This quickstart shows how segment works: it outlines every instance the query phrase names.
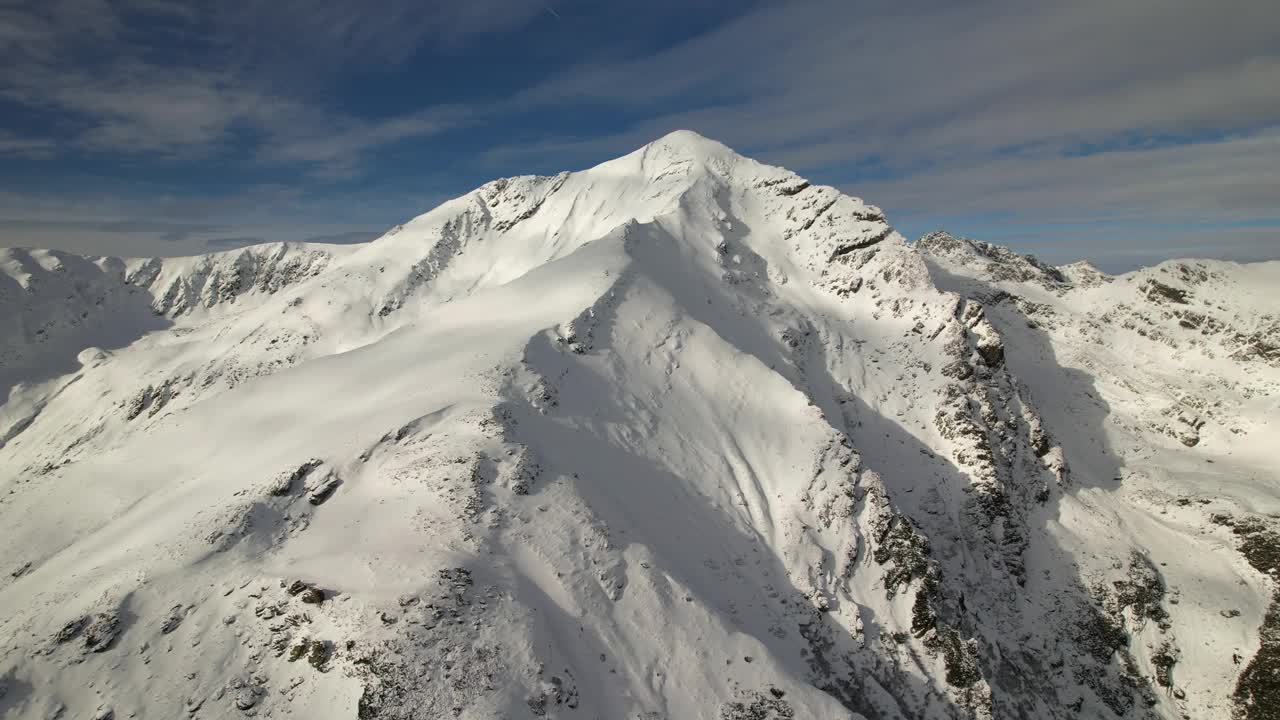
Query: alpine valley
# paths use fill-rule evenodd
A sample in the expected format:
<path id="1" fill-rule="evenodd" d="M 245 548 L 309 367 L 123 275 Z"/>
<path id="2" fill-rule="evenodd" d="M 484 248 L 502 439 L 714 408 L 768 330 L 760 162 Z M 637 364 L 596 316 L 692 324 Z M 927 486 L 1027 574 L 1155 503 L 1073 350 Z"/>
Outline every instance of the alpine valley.
<path id="1" fill-rule="evenodd" d="M 908 243 L 873 205 L 741 156 L 692 132 L 676 132 L 623 157 L 580 172 L 493 181 L 361 245 L 270 244 L 187 258 L 123 259 L 24 249 L 0 250 L 0 625 L 0 714 L 5 718 L 408 718 L 640 720 L 1195 718 L 1274 719 L 1280 706 L 1280 264 L 1184 260 L 1112 277 L 1083 262 L 1058 268 L 998 246 L 937 232 Z"/>

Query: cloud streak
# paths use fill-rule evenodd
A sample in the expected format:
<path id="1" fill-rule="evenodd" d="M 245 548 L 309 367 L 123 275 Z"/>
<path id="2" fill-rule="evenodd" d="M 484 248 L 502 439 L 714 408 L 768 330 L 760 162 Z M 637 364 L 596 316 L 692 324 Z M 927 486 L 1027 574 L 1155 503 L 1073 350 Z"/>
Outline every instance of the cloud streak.
<path id="1" fill-rule="evenodd" d="M 459 3 L 394 1 L 381 4 L 378 12 L 332 1 L 236 3 L 222 6 L 172 0 L 52 0 L 46 4 L 0 4 L 0 60 L 9 68 L 0 78 L 0 99 L 29 109 L 59 116 L 61 123 L 45 136 L 0 131 L 0 154 L 99 153 L 187 160 L 232 152 L 245 143 L 255 148 L 250 157 L 268 164 L 311 167 L 317 176 L 348 177 L 358 173 L 368 153 L 405 141 L 430 137 L 453 127 L 468 114 L 463 108 L 440 106 L 379 118 L 360 118 L 288 89 L 300 72 L 314 72 L 315 66 L 397 62 L 426 42 L 451 42 L 517 27 L 543 11 L 541 2 L 500 2 Z M 174 42 L 195 45 L 191 57 L 171 52 Z"/>
<path id="2" fill-rule="evenodd" d="M 772 5 L 658 54 L 612 65 L 584 64 L 520 95 L 530 105 L 585 101 L 628 107 L 669 107 L 662 103 L 679 99 L 677 110 L 644 118 L 627 134 L 645 138 L 674 126 L 695 126 L 737 147 L 786 150 L 801 164 L 842 162 L 891 147 L 895 152 L 930 156 L 1043 142 L 1068 143 L 1122 133 L 1256 127 L 1280 122 L 1280 94 L 1269 91 L 1280 68 L 1275 39 L 1280 33 L 1280 17 L 1266 0 L 1231 0 L 1217 5 L 1185 0 L 1135 0 L 1121 4 L 1085 0 L 1049 6 L 1007 1 L 967 3 L 909 2 L 876 11 L 847 2 L 803 2 Z M 822 145 L 821 158 L 805 149 Z"/>
<path id="3" fill-rule="evenodd" d="M 382 233 L 372 229 L 400 222 L 443 199 L 439 196 L 388 192 L 380 188 L 351 193 L 338 203 L 326 196 L 291 187 L 268 185 L 250 186 L 222 194 L 191 197 L 158 194 L 151 185 L 121 185 L 112 193 L 80 194 L 0 191 L 0 246 L 55 247 L 88 255 L 153 256 L 189 255 L 265 242 L 294 241 L 349 244 L 368 240 Z"/>
<path id="4" fill-rule="evenodd" d="M 974 159 L 921 174 L 885 181 L 860 182 L 850 186 L 898 207 L 915 212 L 989 213 L 996 212 L 1045 218 L 1068 211 L 1078 217 L 1131 219 L 1157 214 L 1199 220 L 1243 221 L 1260 217 L 1280 217 L 1280 183 L 1276 183 L 1276 159 L 1280 157 L 1280 131 L 1270 131 L 1219 141 L 1131 151 L 1118 150 L 1081 156 L 1066 156 L 1048 151 L 988 159 Z M 1271 208 L 1270 216 L 1259 211 Z"/>

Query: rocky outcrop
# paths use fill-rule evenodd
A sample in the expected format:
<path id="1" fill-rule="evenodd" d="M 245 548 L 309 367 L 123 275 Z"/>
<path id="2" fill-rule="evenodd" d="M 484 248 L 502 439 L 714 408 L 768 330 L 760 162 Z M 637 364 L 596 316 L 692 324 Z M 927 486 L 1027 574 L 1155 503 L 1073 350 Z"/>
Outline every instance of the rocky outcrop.
<path id="1" fill-rule="evenodd" d="M 1240 675 L 1233 694 L 1237 707 L 1237 716 L 1243 720 L 1273 720 L 1280 705 L 1280 579 L 1280 531 L 1272 520 L 1255 517 L 1234 517 L 1224 514 L 1215 514 L 1212 519 L 1215 523 L 1228 527 L 1239 540 L 1238 550 L 1253 568 L 1272 579 L 1272 598 L 1258 632 L 1259 647 Z"/>
<path id="2" fill-rule="evenodd" d="M 274 294 L 319 274 L 326 268 L 331 258 L 327 251 L 304 245 L 285 243 L 275 243 L 191 258 L 164 259 L 156 258 L 138 262 L 126 272 L 124 282 L 145 289 L 155 298 L 151 305 L 157 314 L 175 317 L 190 313 L 195 309 L 234 304 L 241 296 L 251 293 Z"/>
<path id="3" fill-rule="evenodd" d="M 66 644 L 78 638 L 82 641 L 84 652 L 100 653 L 111 649 L 123 629 L 118 613 L 107 611 L 84 616 L 68 622 L 54 636 L 54 642 L 59 645 Z"/>
<path id="4" fill-rule="evenodd" d="M 1048 265 L 1033 256 L 1017 253 L 1006 247 L 955 236 L 942 231 L 936 231 L 922 236 L 916 243 L 916 247 L 926 255 L 943 258 L 973 268 L 984 281 L 993 282 L 1031 283 L 1051 289 L 1056 289 L 1071 282 L 1061 270 Z"/>

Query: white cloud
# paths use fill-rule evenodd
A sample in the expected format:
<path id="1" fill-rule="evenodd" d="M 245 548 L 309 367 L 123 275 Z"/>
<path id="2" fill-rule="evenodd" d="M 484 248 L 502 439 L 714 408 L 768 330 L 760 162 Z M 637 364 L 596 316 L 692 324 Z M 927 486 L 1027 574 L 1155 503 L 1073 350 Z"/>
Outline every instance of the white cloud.
<path id="1" fill-rule="evenodd" d="M 459 108 L 435 107 L 379 119 L 361 119 L 285 88 L 296 75 L 286 64 L 298 64 L 310 72 L 336 64 L 396 62 L 423 44 L 449 42 L 518 27 L 546 9 L 543 2 L 500 2 L 460 3 L 395 1 L 381 4 L 377 10 L 342 2 L 253 2 L 212 5 L 168 0 L 52 0 L 45 4 L 21 4 L 11 1 L 0 3 L 0 62 L 8 67 L 0 79 L 0 99 L 61 115 L 64 121 L 44 135 L 0 134 L 0 153 L 41 151 L 84 152 L 188 158 L 227 151 L 240 142 L 258 148 L 250 154 L 265 162 L 311 166 L 315 174 L 345 177 L 357 173 L 368 152 L 405 140 L 430 136 L 447 129 L 464 114 Z M 152 47 L 156 42 L 177 40 L 195 46 L 191 54 Z M 145 22 L 145 32 L 129 25 Z"/>
<path id="2" fill-rule="evenodd" d="M 176 195 L 157 185 L 121 183 L 103 192 L 76 192 L 0 191 L 0 246 L 52 247 L 88 255 L 163 256 L 195 254 L 258 241 L 288 241 L 351 242 L 425 211 L 445 199 L 445 195 L 427 188 L 393 188 L 374 186 L 337 197 L 289 186 L 268 184 L 250 185 L 230 191 L 192 196 Z"/>
<path id="3" fill-rule="evenodd" d="M 1006 213 L 1031 219 L 1069 215 L 1077 218 L 1136 219 L 1145 216 L 1228 222 L 1280 216 L 1280 183 L 1275 182 L 1277 162 L 1280 157 L 1280 131 L 1271 131 L 1227 140 L 1132 151 L 1118 150 L 1082 156 L 1065 156 L 1052 152 L 1009 155 L 993 159 L 972 158 L 896 180 L 861 182 L 850 188 L 886 204 L 921 213 Z"/>
<path id="4" fill-rule="evenodd" d="M 614 64 L 588 63 L 524 93 L 521 99 L 533 105 L 581 99 L 643 109 L 678 99 L 681 111 L 649 118 L 640 129 L 692 125 L 737 147 L 768 148 L 844 139 L 843 151 L 831 163 L 878 151 L 930 154 L 980 146 L 993 147 L 1104 136 L 1120 132 L 1256 126 L 1280 121 L 1280 95 L 1272 91 L 1280 66 L 1280 15 L 1269 0 L 1233 0 L 1209 4 L 1194 0 L 1133 0 L 1123 3 L 1095 0 L 1049 4 L 991 0 L 971 3 L 913 2 L 877 7 L 845 2 L 801 2 L 770 5 L 659 54 Z"/>

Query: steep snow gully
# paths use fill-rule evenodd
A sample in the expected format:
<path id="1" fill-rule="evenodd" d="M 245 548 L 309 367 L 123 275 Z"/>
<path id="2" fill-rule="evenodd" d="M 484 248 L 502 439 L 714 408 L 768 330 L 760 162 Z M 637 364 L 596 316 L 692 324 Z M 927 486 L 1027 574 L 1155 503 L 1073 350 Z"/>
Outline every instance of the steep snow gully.
<path id="1" fill-rule="evenodd" d="M 909 244 L 873 206 L 683 131 L 586 171 L 493 181 L 361 246 L 278 244 L 189 258 L 115 259 L 16 248 L 0 253 L 0 558 L 0 711 L 4 717 L 609 718 L 1274 718 L 1280 705 L 1280 482 L 1274 457 L 1280 389 L 1280 265 L 1184 260 L 1113 277 L 1082 263 L 1057 268 L 993 245 L 936 233 Z"/>

